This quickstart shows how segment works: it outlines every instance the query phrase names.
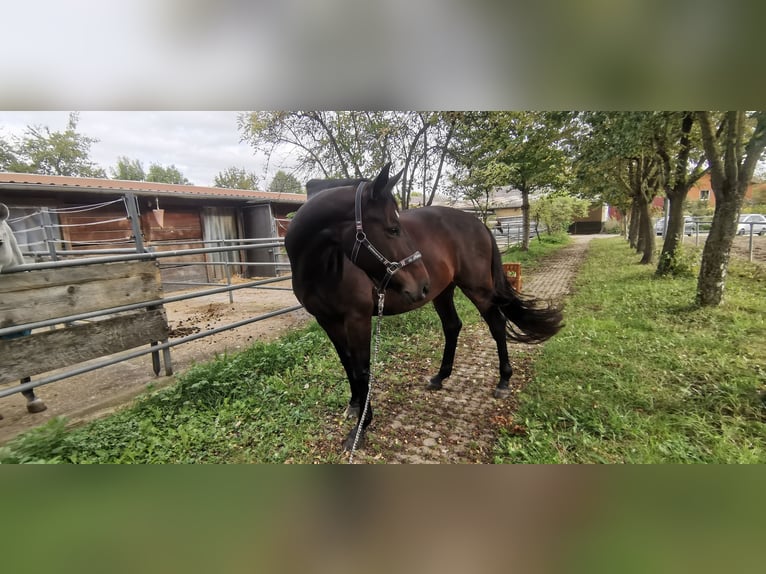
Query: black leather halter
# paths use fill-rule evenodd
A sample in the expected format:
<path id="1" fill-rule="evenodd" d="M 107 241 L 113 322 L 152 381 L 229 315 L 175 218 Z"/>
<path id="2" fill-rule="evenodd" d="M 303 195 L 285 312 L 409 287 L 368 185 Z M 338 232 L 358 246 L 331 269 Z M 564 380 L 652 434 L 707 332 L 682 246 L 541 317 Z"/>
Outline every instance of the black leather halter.
<path id="1" fill-rule="evenodd" d="M 394 274 L 399 270 L 405 266 L 416 261 L 422 257 L 420 252 L 416 251 L 407 257 L 398 262 L 391 262 L 377 249 L 369 241 L 363 229 L 361 203 L 363 186 L 365 182 L 361 182 L 357 188 L 355 198 L 355 216 L 356 238 L 355 244 L 352 250 L 351 261 L 356 264 L 359 250 L 361 246 L 366 247 L 369 252 L 381 263 L 386 267 L 386 274 L 378 288 L 379 293 L 384 291 Z"/>

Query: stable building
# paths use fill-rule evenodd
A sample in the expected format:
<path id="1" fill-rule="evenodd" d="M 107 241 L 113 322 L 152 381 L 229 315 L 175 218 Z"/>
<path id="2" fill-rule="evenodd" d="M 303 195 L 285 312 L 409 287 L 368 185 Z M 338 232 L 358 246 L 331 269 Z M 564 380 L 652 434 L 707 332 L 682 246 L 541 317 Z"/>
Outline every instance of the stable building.
<path id="1" fill-rule="evenodd" d="M 291 216 L 306 200 L 306 195 L 148 182 L 0 172 L 0 201 L 10 208 L 9 222 L 25 256 L 39 258 L 56 258 L 58 254 L 75 252 L 90 253 L 100 250 L 177 250 L 224 245 L 243 240 L 279 238 L 284 236 Z M 209 253 L 179 257 L 173 265 L 163 270 L 163 281 L 189 281 L 212 282 L 222 279 L 221 265 L 199 265 L 227 259 L 241 276 L 274 276 L 285 270 L 285 258 L 279 249 L 265 248 L 223 253 Z M 244 262 L 256 262 L 273 264 L 255 266 L 235 265 Z"/>

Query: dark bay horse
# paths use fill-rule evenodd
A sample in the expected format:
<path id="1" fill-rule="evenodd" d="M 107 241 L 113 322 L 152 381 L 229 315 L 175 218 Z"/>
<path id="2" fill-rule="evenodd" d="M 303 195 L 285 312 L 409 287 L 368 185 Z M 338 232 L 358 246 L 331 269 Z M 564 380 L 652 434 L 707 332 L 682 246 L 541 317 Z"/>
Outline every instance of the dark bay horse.
<path id="1" fill-rule="evenodd" d="M 512 288 L 503 270 L 500 253 L 490 230 L 473 215 L 448 207 L 428 207 L 398 212 L 396 201 L 391 192 L 402 172 L 390 178 L 388 164 L 374 180 L 312 180 L 306 184 L 310 199 L 297 212 L 285 236 L 285 246 L 291 263 L 293 288 L 296 297 L 317 320 L 334 344 L 349 381 L 351 392 L 348 415 L 357 417 L 357 424 L 344 441 L 344 449 L 351 450 L 359 425 L 361 429 L 360 446 L 372 416 L 371 404 L 362 420 L 368 390 L 372 317 L 377 314 L 379 289 L 384 288 L 384 315 L 407 313 L 432 301 L 441 321 L 445 338 L 443 356 L 439 372 L 431 378 L 427 388 L 437 391 L 452 371 L 458 336 L 462 326 L 453 302 L 454 288 L 459 287 L 478 309 L 497 344 L 500 378 L 494 395 L 500 399 L 508 396 L 512 368 L 508 358 L 507 339 L 531 343 L 543 342 L 560 331 L 562 318 L 560 310 L 534 299 L 522 296 Z"/>

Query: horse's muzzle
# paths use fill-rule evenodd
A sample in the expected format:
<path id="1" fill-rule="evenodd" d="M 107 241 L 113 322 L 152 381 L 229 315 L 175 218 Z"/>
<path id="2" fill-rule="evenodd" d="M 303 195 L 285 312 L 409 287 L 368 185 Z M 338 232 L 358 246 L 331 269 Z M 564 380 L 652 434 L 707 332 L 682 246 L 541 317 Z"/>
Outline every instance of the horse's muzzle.
<path id="1" fill-rule="evenodd" d="M 430 280 L 426 280 L 421 282 L 414 288 L 410 289 L 404 288 L 402 291 L 405 296 L 413 303 L 417 303 L 425 300 L 428 296 L 430 289 Z"/>

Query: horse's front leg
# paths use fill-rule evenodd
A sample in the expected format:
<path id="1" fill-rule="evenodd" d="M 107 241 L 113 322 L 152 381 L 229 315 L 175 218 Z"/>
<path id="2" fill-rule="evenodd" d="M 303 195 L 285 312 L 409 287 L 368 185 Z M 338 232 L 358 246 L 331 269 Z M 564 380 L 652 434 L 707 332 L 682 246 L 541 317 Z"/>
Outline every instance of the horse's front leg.
<path id="1" fill-rule="evenodd" d="M 454 301 L 454 293 L 455 285 L 453 284 L 440 294 L 433 302 L 434 307 L 441 321 L 445 342 L 443 351 L 443 355 L 439 372 L 431 378 L 427 386 L 428 390 L 440 390 L 442 387 L 442 382 L 452 374 L 453 367 L 459 333 L 462 327 L 462 323 L 455 308 Z"/>
<path id="2" fill-rule="evenodd" d="M 349 317 L 342 320 L 316 317 L 319 323 L 328 335 L 336 350 L 346 373 L 351 392 L 351 396 L 346 412 L 347 417 L 356 419 L 357 423 L 342 443 L 345 450 L 351 450 L 356 439 L 357 429 L 361 426 L 361 433 L 357 448 L 364 445 L 364 431 L 372 419 L 372 409 L 370 405 L 364 421 L 361 420 L 368 392 L 370 361 L 371 317 L 357 314 L 353 319 Z"/>
<path id="3" fill-rule="evenodd" d="M 355 442 L 357 448 L 363 448 L 365 443 L 365 431 L 372 421 L 373 415 L 372 403 L 368 404 L 365 413 L 365 405 L 368 399 L 370 375 L 371 317 L 367 316 L 348 317 L 345 323 L 348 345 L 348 351 L 349 363 L 347 371 L 351 392 L 351 399 L 349 405 L 349 413 L 353 413 L 356 417 L 357 422 L 347 436 L 343 443 L 343 448 L 348 451 L 352 450 Z"/>

